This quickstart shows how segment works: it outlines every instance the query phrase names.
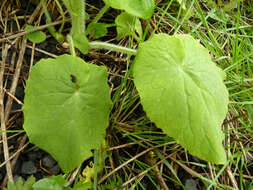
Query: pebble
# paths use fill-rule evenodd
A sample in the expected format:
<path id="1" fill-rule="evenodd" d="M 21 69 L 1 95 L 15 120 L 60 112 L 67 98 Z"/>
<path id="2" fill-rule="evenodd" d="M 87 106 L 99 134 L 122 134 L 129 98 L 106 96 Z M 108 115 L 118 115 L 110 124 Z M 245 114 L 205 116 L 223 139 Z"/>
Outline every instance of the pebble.
<path id="1" fill-rule="evenodd" d="M 198 190 L 197 187 L 196 182 L 192 179 L 187 179 L 185 183 L 185 186 L 191 190 Z"/>
<path id="2" fill-rule="evenodd" d="M 42 163 L 44 167 L 51 168 L 56 164 L 56 161 L 49 155 L 45 156 L 42 160 Z"/>
<path id="3" fill-rule="evenodd" d="M 21 173 L 24 174 L 32 174 L 36 173 L 37 169 L 35 166 L 34 162 L 30 161 L 27 161 L 23 163 L 21 169 Z"/>

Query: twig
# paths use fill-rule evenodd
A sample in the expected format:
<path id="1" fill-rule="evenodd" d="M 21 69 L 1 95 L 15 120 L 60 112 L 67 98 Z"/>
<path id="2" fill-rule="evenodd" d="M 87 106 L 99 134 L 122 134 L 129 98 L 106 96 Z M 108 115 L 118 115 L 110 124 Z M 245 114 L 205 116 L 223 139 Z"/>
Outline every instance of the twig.
<path id="1" fill-rule="evenodd" d="M 142 172 L 136 176 L 127 181 L 128 182 L 123 183 L 120 187 L 124 187 L 128 184 L 140 177 L 144 175 L 152 169 L 153 169 L 159 165 L 159 164 L 163 162 L 167 159 L 171 157 L 171 155 L 169 155 L 167 156 L 161 160 L 151 167 Z M 115 190 L 119 189 L 117 188 L 113 189 Z"/>
<path id="2" fill-rule="evenodd" d="M 74 181 L 81 167 L 81 165 L 77 167 L 74 171 L 70 173 L 68 177 L 66 178 L 69 182 L 69 184 L 72 184 Z"/>
<path id="3" fill-rule="evenodd" d="M 209 161 L 208 163 L 209 170 L 211 177 L 212 178 L 210 179 L 215 180 L 215 177 L 213 172 L 211 163 Z M 216 190 L 216 187 L 214 187 L 214 190 Z M 217 184 L 217 181 L 216 182 Z"/>
<path id="4" fill-rule="evenodd" d="M 32 45 L 32 49 L 31 56 L 29 70 L 29 74 L 31 72 L 34 60 L 35 50 L 35 45 L 37 44 L 33 43 Z"/>
<path id="5" fill-rule="evenodd" d="M 6 123 L 8 120 L 10 112 L 12 106 L 13 98 L 9 96 L 8 97 L 7 102 L 5 108 L 4 107 L 4 95 L 3 84 L 4 68 L 6 57 L 8 51 L 7 47 L 10 46 L 6 44 L 6 48 L 4 49 L 3 58 L 3 67 L 1 67 L 1 72 L 0 76 L 1 82 L 0 80 L 1 92 L 0 104 L 1 108 L 1 124 L 3 143 L 5 160 L 8 179 L 8 180 L 13 183 L 14 182 L 11 169 L 10 159 L 9 155 L 7 138 L 6 131 Z M 25 36 L 22 38 L 21 45 L 19 55 L 16 66 L 15 72 L 11 86 L 10 90 L 10 94 L 15 94 L 16 89 L 18 82 L 23 61 L 23 59 L 26 47 L 27 40 Z M 40 8 L 40 6 L 35 9 L 35 10 L 31 16 L 28 21 L 28 23 L 31 23 L 39 12 Z"/>
<path id="6" fill-rule="evenodd" d="M 24 145 L 27 138 L 27 135 L 24 135 L 21 140 L 20 144 L 18 148 L 18 151 L 14 154 L 15 156 L 16 157 L 12 160 L 11 165 L 11 169 L 13 170 L 15 166 L 21 152 L 28 144 L 28 143 L 25 145 Z M 5 187 L 7 185 L 7 181 L 8 179 L 6 175 L 1 185 L 3 187 Z"/>
<path id="7" fill-rule="evenodd" d="M 33 49 L 38 52 L 42 53 L 51 57 L 55 58 L 59 57 L 57 55 L 53 54 L 41 49 L 28 45 L 26 46 L 31 49 L 32 49 L 33 52 Z"/>
<path id="8" fill-rule="evenodd" d="M 22 102 L 12 94 L 9 92 L 4 88 L 3 87 L 4 92 L 8 94 L 11 98 L 15 100 L 18 104 L 23 106 L 23 102 Z"/>
<path id="9" fill-rule="evenodd" d="M 0 42 L 3 42 L 4 41 L 13 39 L 18 38 L 25 35 L 33 32 L 42 30 L 48 28 L 52 26 L 58 25 L 62 23 L 62 21 L 56 21 L 52 23 L 39 26 L 28 31 L 22 31 L 16 34 L 13 34 L 7 37 L 0 39 Z M 66 22 L 69 22 L 70 20 L 71 19 L 66 19 Z"/>
<path id="10" fill-rule="evenodd" d="M 16 89 L 18 82 L 18 81 L 20 74 L 21 69 L 24 55 L 26 47 L 27 40 L 26 37 L 23 37 L 23 38 L 19 55 L 16 67 L 15 72 L 12 83 L 11 87 L 9 92 L 12 94 L 15 94 Z M 13 100 L 13 98 L 9 96 L 8 95 L 8 99 L 6 104 L 5 113 L 5 122 L 7 122 L 11 108 Z"/>
<path id="11" fill-rule="evenodd" d="M 9 160 L 9 156 L 8 143 L 6 131 L 6 116 L 4 110 L 4 95 L 3 84 L 3 80 L 6 56 L 8 51 L 8 46 L 6 43 L 5 48 L 3 48 L 2 61 L 2 65 L 0 72 L 0 106 L 1 122 L 2 138 L 3 142 L 4 156 L 6 163 L 6 169 L 8 178 L 10 182 L 14 182 L 13 177 L 10 162 L 7 160 Z"/>
<path id="12" fill-rule="evenodd" d="M 141 156 L 159 147 L 165 146 L 171 143 L 169 142 L 167 143 L 165 143 L 160 145 L 154 146 L 138 154 L 122 164 L 109 173 L 101 179 L 99 180 L 98 184 L 104 183 L 102 182 L 109 177 L 114 173 L 120 169 L 136 159 Z"/>
<path id="13" fill-rule="evenodd" d="M 232 184 L 235 189 L 239 189 L 236 181 L 233 175 L 229 166 L 226 167 L 226 171 L 228 175 L 228 177 L 229 177 Z"/>
<path id="14" fill-rule="evenodd" d="M 136 142 L 132 142 L 130 143 L 124 144 L 112 147 L 108 148 L 107 151 L 110 151 L 124 148 L 130 146 L 138 144 Z M 139 142 L 146 142 L 144 140 L 140 140 Z"/>
<path id="15" fill-rule="evenodd" d="M 0 164 L 0 168 L 5 165 L 5 164 L 11 160 L 18 154 L 20 153 L 18 152 L 20 152 L 30 144 L 28 143 L 26 143 L 22 148 L 17 151 L 11 156 L 10 156 L 8 160 L 6 160 L 2 163 Z"/>
<path id="16" fill-rule="evenodd" d="M 9 140 L 21 134 L 22 133 L 15 133 L 15 134 L 8 137 L 7 139 Z M 0 144 L 4 141 L 0 140 Z"/>
<path id="17" fill-rule="evenodd" d="M 157 156 L 156 158 L 153 151 L 151 151 L 147 154 L 146 154 L 145 158 L 144 158 L 147 163 L 151 166 L 152 166 L 156 165 L 154 168 L 154 171 L 152 173 L 155 175 L 156 179 L 162 190 L 169 190 L 169 189 L 164 180 L 162 176 L 162 171 L 159 171 L 158 165 L 157 164 L 156 166 L 157 160 Z"/>

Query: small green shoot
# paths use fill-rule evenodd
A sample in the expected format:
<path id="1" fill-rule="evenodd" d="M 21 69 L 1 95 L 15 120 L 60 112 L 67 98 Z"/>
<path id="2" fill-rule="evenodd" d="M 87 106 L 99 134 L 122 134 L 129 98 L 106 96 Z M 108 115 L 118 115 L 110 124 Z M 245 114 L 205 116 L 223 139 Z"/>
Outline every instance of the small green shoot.
<path id="1" fill-rule="evenodd" d="M 143 34 L 142 29 L 141 23 L 139 19 L 134 16 L 131 15 L 125 12 L 122 12 L 115 20 L 117 32 L 117 40 L 119 40 L 123 38 L 124 37 L 128 36 L 132 36 L 138 41 L 140 41 L 142 37 Z M 136 35 L 137 34 L 139 35 Z"/>
<path id="2" fill-rule="evenodd" d="M 34 190 L 33 187 L 33 186 L 35 183 L 35 177 L 32 176 L 30 177 L 26 180 L 24 184 L 23 185 L 23 181 L 21 177 L 20 176 L 15 184 L 14 184 L 10 182 L 8 182 L 8 184 L 7 188 L 3 189 L 6 190 Z"/>
<path id="3" fill-rule="evenodd" d="M 97 23 L 93 22 L 89 24 L 87 28 L 86 33 L 90 35 L 92 38 L 97 39 L 105 36 L 107 33 L 108 32 L 107 27 L 108 25 L 105 23 Z"/>

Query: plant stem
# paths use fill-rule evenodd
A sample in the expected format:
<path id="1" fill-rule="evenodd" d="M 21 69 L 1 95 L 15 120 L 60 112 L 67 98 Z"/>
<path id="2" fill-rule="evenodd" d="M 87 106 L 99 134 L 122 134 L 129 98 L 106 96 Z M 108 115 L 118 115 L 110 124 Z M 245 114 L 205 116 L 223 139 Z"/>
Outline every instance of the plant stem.
<path id="1" fill-rule="evenodd" d="M 46 22 L 47 24 L 52 23 L 52 21 L 46 5 L 45 0 L 42 0 L 40 1 L 45 15 L 46 17 Z M 52 26 L 53 27 L 49 27 L 48 29 L 52 36 L 55 36 L 56 31 L 54 27 Z"/>
<path id="2" fill-rule="evenodd" d="M 93 19 L 91 23 L 96 23 L 99 21 L 97 20 L 101 20 L 100 19 L 109 8 L 110 6 L 106 4 L 97 14 L 94 19 Z"/>
<path id="3" fill-rule="evenodd" d="M 106 42 L 102 42 L 94 41 L 89 43 L 90 47 L 90 48 L 99 49 L 106 49 L 114 51 L 121 52 L 132 55 L 136 55 L 136 50 L 134 49 L 129 48 L 112 44 Z"/>
<path id="4" fill-rule="evenodd" d="M 68 41 L 71 54 L 71 55 L 75 57 L 76 55 L 74 45 L 74 43 L 71 35 L 67 35 L 67 39 Z"/>
<path id="5" fill-rule="evenodd" d="M 63 1 L 71 16 L 72 22 L 71 34 L 72 36 L 74 35 L 83 34 L 85 31 L 85 0 L 63 0 Z"/>
<path id="6" fill-rule="evenodd" d="M 55 26 L 50 26 L 52 27 L 48 27 L 48 30 L 53 37 L 58 41 L 60 42 L 64 40 L 64 38 L 61 33 L 57 33 L 54 27 Z M 46 23 L 48 24 L 52 23 L 52 21 L 46 5 L 45 0 L 42 0 L 40 1 L 45 15 L 46 17 Z"/>
<path id="7" fill-rule="evenodd" d="M 64 12 L 61 5 L 58 0 L 55 0 L 57 6 L 62 17 L 62 23 L 59 30 L 58 31 L 59 33 L 63 33 L 62 32 L 65 22 L 65 17 Z"/>
<path id="8" fill-rule="evenodd" d="M 97 190 L 97 178 L 98 166 L 97 168 L 98 164 L 98 154 L 99 150 L 95 149 L 94 152 L 94 174 L 93 178 L 94 176 L 93 186 L 93 190 Z"/>

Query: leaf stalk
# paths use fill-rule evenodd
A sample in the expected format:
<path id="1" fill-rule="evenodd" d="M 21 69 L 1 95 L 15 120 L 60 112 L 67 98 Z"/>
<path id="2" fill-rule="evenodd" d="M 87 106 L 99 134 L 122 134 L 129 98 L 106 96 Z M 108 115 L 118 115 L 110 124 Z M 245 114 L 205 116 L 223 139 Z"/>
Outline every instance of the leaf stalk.
<path id="1" fill-rule="evenodd" d="M 111 44 L 106 42 L 92 41 L 94 42 L 90 42 L 89 45 L 91 49 L 105 49 L 113 51 L 125 53 L 131 55 L 136 55 L 136 52 L 138 52 L 134 49 L 129 48 L 113 44 Z"/>

